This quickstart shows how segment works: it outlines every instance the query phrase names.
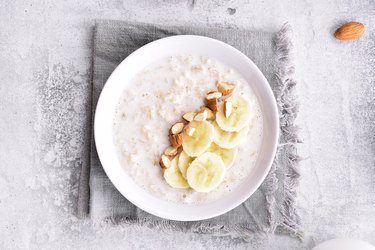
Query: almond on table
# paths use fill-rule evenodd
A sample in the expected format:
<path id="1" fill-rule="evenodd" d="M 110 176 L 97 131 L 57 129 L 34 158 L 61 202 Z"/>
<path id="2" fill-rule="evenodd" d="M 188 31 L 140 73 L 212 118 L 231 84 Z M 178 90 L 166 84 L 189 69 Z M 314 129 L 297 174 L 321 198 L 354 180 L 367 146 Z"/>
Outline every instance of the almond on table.
<path id="1" fill-rule="evenodd" d="M 357 22 L 349 22 L 343 25 L 335 31 L 334 35 L 336 39 L 341 40 L 352 40 L 359 39 L 363 34 L 365 30 L 365 26 L 361 23 Z"/>

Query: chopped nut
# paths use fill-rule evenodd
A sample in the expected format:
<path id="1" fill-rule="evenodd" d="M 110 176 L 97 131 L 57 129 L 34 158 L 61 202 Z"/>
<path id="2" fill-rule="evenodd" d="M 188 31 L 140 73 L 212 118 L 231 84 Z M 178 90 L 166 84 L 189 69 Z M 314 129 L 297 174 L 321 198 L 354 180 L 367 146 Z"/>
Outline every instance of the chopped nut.
<path id="1" fill-rule="evenodd" d="M 207 112 L 207 118 L 205 119 L 210 120 L 211 120 L 215 119 L 215 115 L 213 111 L 209 108 L 204 106 L 201 107 L 201 111 L 202 111 L 206 110 Z"/>
<path id="2" fill-rule="evenodd" d="M 192 136 L 194 133 L 196 129 L 196 128 L 189 126 L 188 125 L 185 131 L 188 136 Z"/>
<path id="3" fill-rule="evenodd" d="M 235 88 L 235 85 L 230 83 L 224 82 L 217 82 L 217 87 L 218 89 L 222 94 L 224 96 L 231 94 Z"/>
<path id="4" fill-rule="evenodd" d="M 184 119 L 190 122 L 194 120 L 194 118 L 196 115 L 196 113 L 194 112 L 189 112 L 183 115 L 183 117 Z"/>
<path id="5" fill-rule="evenodd" d="M 181 133 L 179 134 L 170 134 L 169 137 L 170 142 L 172 146 L 177 148 L 181 146 L 183 141 L 183 137 Z"/>
<path id="6" fill-rule="evenodd" d="M 201 111 L 194 117 L 195 122 L 196 121 L 205 121 L 207 119 L 208 113 L 206 109 L 205 109 Z"/>
<path id="7" fill-rule="evenodd" d="M 170 134 L 176 135 L 177 134 L 181 133 L 184 127 L 184 123 L 177 123 L 173 125 L 170 130 Z"/>
<path id="8" fill-rule="evenodd" d="M 171 162 L 167 156 L 163 155 L 162 155 L 160 160 L 159 163 L 162 168 L 167 168 L 171 167 Z"/>
<path id="9" fill-rule="evenodd" d="M 217 91 L 216 92 L 214 91 L 210 91 L 212 92 L 208 92 L 206 95 L 206 98 L 207 100 L 216 99 L 220 98 L 222 95 L 222 93 Z"/>
<path id="10" fill-rule="evenodd" d="M 231 114 L 232 112 L 232 103 L 229 101 L 224 101 L 224 114 L 227 119 Z"/>
<path id="11" fill-rule="evenodd" d="M 214 98 L 215 99 L 211 99 L 207 100 L 207 107 L 214 112 L 217 112 L 218 108 L 218 99 Z"/>
<path id="12" fill-rule="evenodd" d="M 165 151 L 164 154 L 168 156 L 175 156 L 178 152 L 178 148 L 174 147 L 170 147 L 172 146 L 168 147 Z"/>

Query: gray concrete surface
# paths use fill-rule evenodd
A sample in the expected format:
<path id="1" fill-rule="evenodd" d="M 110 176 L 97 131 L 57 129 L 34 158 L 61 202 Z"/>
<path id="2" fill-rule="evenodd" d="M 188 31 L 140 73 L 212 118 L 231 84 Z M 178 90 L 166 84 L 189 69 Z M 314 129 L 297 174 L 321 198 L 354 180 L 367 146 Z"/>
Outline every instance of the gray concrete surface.
<path id="1" fill-rule="evenodd" d="M 375 57 L 374 28 L 375 24 L 375 2 L 355 0 L 314 1 L 310 0 L 260 1 L 217 0 L 211 1 L 180 1 L 112 0 L 65 1 L 31 0 L 17 1 L 2 0 L 0 4 L 0 230 L 0 246 L 5 249 L 192 249 L 309 249 L 322 241 L 336 237 L 349 237 L 363 239 L 375 244 L 375 77 L 374 73 Z M 303 162 L 298 202 L 305 237 L 301 242 L 289 236 L 272 235 L 254 237 L 249 243 L 226 237 L 171 232 L 163 234 L 153 230 L 133 227 L 110 227 L 77 220 L 73 215 L 80 161 L 81 140 L 64 141 L 65 133 L 76 133 L 78 139 L 82 129 L 80 118 L 69 117 L 69 111 L 85 112 L 85 97 L 78 95 L 76 89 L 88 88 L 90 72 L 91 30 L 94 18 L 105 18 L 158 23 L 193 24 L 226 27 L 248 28 L 275 31 L 285 22 L 290 22 L 294 29 L 296 77 L 299 81 L 298 92 L 301 106 L 299 120 L 303 142 L 298 151 L 307 159 Z M 357 41 L 341 42 L 334 39 L 331 34 L 339 24 L 350 20 L 356 20 L 364 23 L 367 29 L 364 37 Z M 43 111 L 47 108 L 54 109 L 57 115 L 48 118 Z M 54 102 L 48 102 L 50 96 L 54 96 Z"/>

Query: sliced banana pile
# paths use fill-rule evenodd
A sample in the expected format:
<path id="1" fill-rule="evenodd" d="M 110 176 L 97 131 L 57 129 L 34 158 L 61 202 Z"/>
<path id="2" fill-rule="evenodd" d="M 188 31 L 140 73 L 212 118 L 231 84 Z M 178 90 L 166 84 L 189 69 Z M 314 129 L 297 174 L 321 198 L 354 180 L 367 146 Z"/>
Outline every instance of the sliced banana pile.
<path id="1" fill-rule="evenodd" d="M 217 82 L 218 91 L 213 91 L 206 94 L 206 106 L 201 107 L 199 112 L 190 112 L 183 115 L 184 122 L 178 122 L 171 127 L 169 135 L 171 146 L 166 149 L 160 160 L 160 164 L 164 173 L 164 178 L 169 185 L 174 188 L 191 188 L 198 192 L 209 192 L 216 188 L 223 180 L 227 169 L 233 165 L 238 151 L 238 147 L 246 138 L 249 131 L 251 116 L 252 118 L 251 105 L 249 100 L 241 95 L 232 94 L 235 88 L 234 84 L 222 82 Z"/>

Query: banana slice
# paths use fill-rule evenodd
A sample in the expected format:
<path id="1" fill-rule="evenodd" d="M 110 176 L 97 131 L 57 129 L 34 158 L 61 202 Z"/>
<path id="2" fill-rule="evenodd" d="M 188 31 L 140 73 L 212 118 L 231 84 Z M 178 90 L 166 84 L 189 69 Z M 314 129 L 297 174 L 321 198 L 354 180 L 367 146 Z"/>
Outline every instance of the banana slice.
<path id="1" fill-rule="evenodd" d="M 251 106 L 250 101 L 246 98 L 240 95 L 234 95 L 225 100 L 231 103 L 231 111 L 229 116 L 228 114 L 226 118 L 224 107 L 224 103 L 220 104 L 216 115 L 216 119 L 217 123 L 222 130 L 230 132 L 237 132 L 244 128 L 249 123 L 252 116 L 251 110 Z"/>
<path id="2" fill-rule="evenodd" d="M 249 125 L 246 126 L 239 131 L 237 132 L 228 132 L 221 129 L 216 122 L 213 122 L 212 124 L 214 128 L 214 139 L 213 139 L 216 144 L 222 148 L 228 149 L 236 147 L 242 143 L 246 138 L 247 135 L 249 131 Z"/>
<path id="3" fill-rule="evenodd" d="M 182 142 L 183 149 L 187 154 L 188 155 L 192 157 L 195 157 L 205 152 L 207 149 L 211 144 L 213 140 L 214 129 L 213 127 L 209 122 L 205 121 L 193 121 L 188 124 L 189 128 L 195 128 L 194 132 L 190 135 L 187 133 L 183 133 L 183 144 Z"/>
<path id="4" fill-rule="evenodd" d="M 188 183 L 195 191 L 200 192 L 209 192 L 216 188 L 222 181 L 224 177 L 226 170 L 223 161 L 216 153 L 206 152 L 200 156 L 195 159 L 190 165 L 187 171 L 187 179 Z"/>
<path id="5" fill-rule="evenodd" d="M 178 157 L 174 157 L 174 158 L 171 162 L 171 166 L 164 171 L 164 177 L 167 183 L 174 188 L 189 188 L 189 185 L 185 179 L 182 175 L 178 167 Z"/>
<path id="6" fill-rule="evenodd" d="M 224 165 L 227 169 L 231 167 L 233 164 L 235 160 L 235 158 L 238 152 L 238 148 L 237 147 L 229 149 L 225 149 L 220 147 L 214 143 L 213 142 L 207 151 L 207 152 L 211 152 L 216 154 L 221 157 L 222 161 L 223 161 Z"/>
<path id="7" fill-rule="evenodd" d="M 188 168 L 191 163 L 195 158 L 188 155 L 183 151 L 182 151 L 179 156 L 178 161 L 178 166 L 183 177 L 186 179 L 186 173 Z"/>

